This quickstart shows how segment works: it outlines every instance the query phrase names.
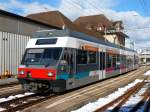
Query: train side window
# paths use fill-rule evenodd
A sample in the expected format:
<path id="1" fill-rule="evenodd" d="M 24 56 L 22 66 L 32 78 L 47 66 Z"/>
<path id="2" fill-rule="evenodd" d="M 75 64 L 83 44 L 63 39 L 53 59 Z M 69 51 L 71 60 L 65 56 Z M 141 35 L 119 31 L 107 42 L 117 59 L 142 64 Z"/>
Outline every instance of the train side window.
<path id="1" fill-rule="evenodd" d="M 121 55 L 117 54 L 116 65 L 116 69 L 120 69 L 120 65 L 121 63 L 120 59 Z"/>
<path id="2" fill-rule="evenodd" d="M 111 67 L 112 65 L 112 56 L 108 53 L 107 52 L 106 56 L 107 68 Z"/>
<path id="3" fill-rule="evenodd" d="M 112 57 L 112 65 L 116 70 L 117 66 L 116 68 L 116 62 L 117 58 L 116 54 L 113 54 Z"/>
<path id="4" fill-rule="evenodd" d="M 94 51 L 89 51 L 88 54 L 89 58 L 88 63 L 96 63 L 96 54 L 98 54 Z"/>
<path id="5" fill-rule="evenodd" d="M 87 64 L 87 51 L 79 50 L 78 49 L 77 56 L 77 64 Z"/>
<path id="6" fill-rule="evenodd" d="M 103 68 L 103 60 L 104 62 L 102 52 L 100 52 L 100 70 L 104 69 Z"/>
<path id="7" fill-rule="evenodd" d="M 105 68 L 105 52 L 100 52 L 100 70 L 104 70 Z"/>
<path id="8" fill-rule="evenodd" d="M 102 57 L 103 63 L 102 69 L 104 70 L 105 68 L 105 61 L 106 63 L 105 58 L 105 54 L 107 53 L 103 52 L 102 55 L 103 59 Z"/>

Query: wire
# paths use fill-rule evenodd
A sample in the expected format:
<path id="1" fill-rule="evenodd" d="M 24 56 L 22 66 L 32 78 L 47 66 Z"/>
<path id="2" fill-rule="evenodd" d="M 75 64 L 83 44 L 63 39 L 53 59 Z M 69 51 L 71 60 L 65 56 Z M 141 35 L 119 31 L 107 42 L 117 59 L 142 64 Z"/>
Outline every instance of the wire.
<path id="1" fill-rule="evenodd" d="M 148 13 L 147 14 L 148 11 L 146 7 L 146 4 L 144 0 L 139 0 L 140 3 L 142 7 L 145 14 L 147 15 Z"/>
<path id="2" fill-rule="evenodd" d="M 138 28 L 136 27 L 135 28 L 133 27 L 131 28 L 131 27 L 130 28 L 127 28 L 122 31 L 135 31 L 135 30 L 138 31 L 138 30 L 149 30 L 150 29 L 150 27 L 143 27 L 143 28 Z M 70 0 L 67 0 L 68 2 L 70 2 L 68 3 L 70 5 L 69 3 L 71 3 L 71 5 L 75 6 L 76 7 L 84 9 L 86 7 L 82 6 L 82 4 L 80 4 L 79 2 L 76 2 L 76 1 L 70 1 Z M 102 12 L 102 10 L 98 8 L 90 1 L 89 0 L 86 1 L 92 7 L 97 10 L 97 12 Z M 144 0 L 140 0 L 140 3 L 143 4 L 142 6 L 143 6 L 143 8 L 144 8 L 144 4 L 145 4 Z M 145 10 L 145 9 L 144 9 Z"/>

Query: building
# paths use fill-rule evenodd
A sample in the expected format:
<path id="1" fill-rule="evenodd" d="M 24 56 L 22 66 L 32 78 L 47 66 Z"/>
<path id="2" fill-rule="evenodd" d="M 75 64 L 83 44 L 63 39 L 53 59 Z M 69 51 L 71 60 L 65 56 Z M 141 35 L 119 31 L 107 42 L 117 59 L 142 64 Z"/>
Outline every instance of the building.
<path id="1" fill-rule="evenodd" d="M 148 48 L 144 48 L 140 49 L 139 55 L 140 59 L 140 63 L 143 64 L 150 64 L 150 47 L 146 47 Z"/>
<path id="2" fill-rule="evenodd" d="M 79 27 L 85 28 L 85 29 L 96 32 L 100 33 L 104 37 L 105 41 L 107 41 L 113 43 L 122 47 L 125 47 L 125 39 L 129 37 L 128 36 L 122 32 L 123 28 L 122 23 L 122 21 L 114 21 L 116 22 L 111 21 L 102 14 L 101 15 L 97 15 L 85 16 L 80 17 L 75 20 L 74 23 L 75 24 Z"/>
<path id="3" fill-rule="evenodd" d="M 51 25 L 49 25 L 24 17 L 8 12 L 1 10 L 0 11 L 0 75 L 4 75 L 5 73 L 12 74 L 17 74 L 17 68 L 19 64 L 25 49 L 26 43 L 27 45 L 28 40 L 33 33 L 34 32 L 38 30 L 51 29 L 60 29 Z"/>

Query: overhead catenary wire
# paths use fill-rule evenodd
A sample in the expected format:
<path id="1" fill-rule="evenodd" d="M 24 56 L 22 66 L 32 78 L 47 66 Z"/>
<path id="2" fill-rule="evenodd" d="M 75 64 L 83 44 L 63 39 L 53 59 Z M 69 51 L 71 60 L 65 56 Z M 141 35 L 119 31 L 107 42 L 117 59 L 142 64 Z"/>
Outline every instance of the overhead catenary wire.
<path id="1" fill-rule="evenodd" d="M 150 28 L 150 27 L 142 27 L 144 28 L 140 27 L 142 28 L 138 27 L 140 28 L 134 27 L 130 28 L 132 27 L 128 27 L 128 28 L 121 30 L 126 32 L 129 31 L 136 31 L 145 30 L 149 30 Z M 70 4 L 75 7 L 78 8 L 84 9 L 86 7 L 82 6 L 83 5 L 79 2 L 67 0 L 67 2 L 70 2 L 67 4 L 71 5 Z M 96 7 L 91 1 L 87 0 L 86 3 L 88 3 L 89 6 L 94 7 L 92 8 L 96 10 L 96 11 L 100 13 L 103 12 L 101 9 Z M 140 0 L 140 2 L 143 1 L 142 4 L 145 4 L 143 3 L 145 2 L 142 0 Z M 145 5 L 143 5 L 143 6 L 144 6 Z"/>
<path id="2" fill-rule="evenodd" d="M 143 11 L 147 16 L 148 12 L 147 7 L 145 0 L 139 0 L 140 3 L 143 9 Z"/>

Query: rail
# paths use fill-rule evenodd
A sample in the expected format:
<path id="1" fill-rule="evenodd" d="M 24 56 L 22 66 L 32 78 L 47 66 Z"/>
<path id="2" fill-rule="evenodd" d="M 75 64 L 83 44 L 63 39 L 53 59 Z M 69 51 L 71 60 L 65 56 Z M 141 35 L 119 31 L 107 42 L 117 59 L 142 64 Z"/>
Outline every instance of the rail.
<path id="1" fill-rule="evenodd" d="M 144 80 L 143 81 L 138 83 L 134 86 L 128 90 L 122 95 L 110 102 L 94 111 L 95 112 L 102 112 L 106 111 L 109 107 L 113 107 L 113 109 L 109 111 L 112 112 L 118 112 L 121 108 L 128 100 L 131 96 L 132 95 L 133 95 L 139 91 L 146 83 L 145 81 L 146 79 Z M 143 97 L 138 103 L 131 108 L 129 112 L 137 112 L 137 111 L 142 105 L 144 108 L 144 112 L 149 112 L 150 106 L 150 83 L 149 86 L 142 96 L 143 96 Z"/>
<path id="2" fill-rule="evenodd" d="M 19 111 L 35 104 L 39 103 L 48 99 L 49 98 L 55 97 L 57 95 L 53 94 L 47 95 L 36 94 L 32 94 L 30 95 L 18 98 L 3 102 L 0 103 L 0 108 L 1 108 L 4 110 L 0 112 L 14 112 Z"/>

